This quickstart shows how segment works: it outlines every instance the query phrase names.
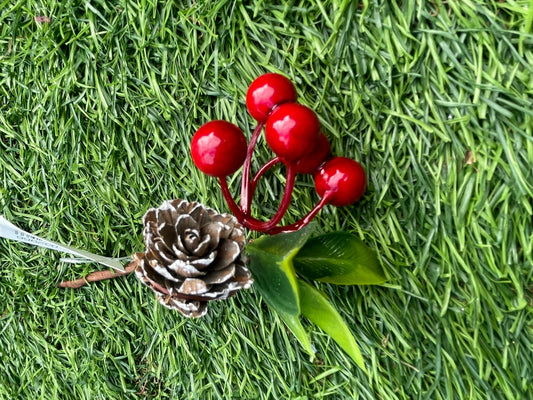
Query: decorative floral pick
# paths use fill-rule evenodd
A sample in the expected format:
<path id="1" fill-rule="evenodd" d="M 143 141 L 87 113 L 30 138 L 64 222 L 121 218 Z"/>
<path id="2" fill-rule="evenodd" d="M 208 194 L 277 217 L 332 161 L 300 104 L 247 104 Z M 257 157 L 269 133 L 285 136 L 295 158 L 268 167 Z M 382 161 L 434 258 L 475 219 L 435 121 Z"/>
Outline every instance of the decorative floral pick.
<path id="1" fill-rule="evenodd" d="M 359 200 L 367 189 L 365 171 L 359 163 L 346 157 L 332 156 L 327 136 L 321 132 L 318 116 L 310 109 L 298 103 L 296 90 L 292 83 L 282 75 L 270 73 L 259 77 L 249 87 L 245 103 L 257 125 L 248 143 L 242 131 L 235 124 L 220 120 L 208 122 L 198 129 L 191 140 L 191 156 L 196 166 L 203 172 L 218 179 L 225 199 L 232 214 L 221 214 L 196 202 L 179 199 L 166 201 L 158 208 L 150 208 L 143 218 L 145 251 L 133 254 L 133 260 L 123 269 L 120 260 L 100 256 L 49 241 L 20 230 L 0 216 L 0 236 L 64 252 L 111 267 L 114 270 L 98 271 L 74 281 L 60 282 L 59 287 L 77 288 L 91 282 L 122 276 L 134 271 L 138 279 L 152 290 L 161 304 L 188 317 L 197 318 L 206 314 L 209 301 L 228 299 L 239 290 L 254 287 L 270 307 L 274 309 L 312 357 L 314 353 L 308 332 L 300 322 L 303 316 L 317 325 L 333 338 L 361 368 L 365 370 L 363 357 L 349 328 L 327 297 L 310 282 L 314 280 L 331 284 L 364 285 L 385 283 L 386 279 L 375 253 L 354 235 L 344 232 L 333 232 L 311 237 L 316 227 L 310 222 L 327 203 L 334 206 L 348 206 Z M 267 171 L 279 164 L 283 165 L 286 173 L 286 185 L 277 212 L 267 221 L 251 215 L 251 204 L 259 182 Z M 279 225 L 290 205 L 294 185 L 298 174 L 312 174 L 320 201 L 299 220 L 287 225 Z M 251 177 L 251 159 L 263 129 L 266 142 L 275 155 Z M 240 205 L 233 200 L 226 178 L 242 167 Z M 266 233 L 246 246 L 245 229 Z"/>

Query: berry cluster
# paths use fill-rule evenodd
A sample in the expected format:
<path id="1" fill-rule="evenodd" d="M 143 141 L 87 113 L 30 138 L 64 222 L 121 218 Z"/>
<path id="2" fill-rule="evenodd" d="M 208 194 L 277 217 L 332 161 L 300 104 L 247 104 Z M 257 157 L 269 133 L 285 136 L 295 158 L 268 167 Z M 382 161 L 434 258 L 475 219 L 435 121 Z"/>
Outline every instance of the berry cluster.
<path id="1" fill-rule="evenodd" d="M 208 122 L 199 128 L 192 139 L 191 150 L 194 163 L 204 173 L 218 178 L 227 203 L 233 213 L 242 225 L 250 229 L 271 234 L 294 231 L 308 224 L 325 204 L 331 204 L 335 206 L 346 206 L 354 203 L 363 195 L 366 185 L 365 171 L 358 162 L 344 157 L 335 157 L 331 155 L 329 142 L 320 129 L 319 121 L 314 111 L 296 102 L 297 96 L 294 85 L 284 76 L 274 73 L 267 73 L 254 80 L 247 91 L 246 101 L 247 109 L 258 123 L 248 144 L 240 128 L 230 122 L 219 120 Z M 250 205 L 259 179 L 272 167 L 279 163 L 284 164 L 286 169 L 286 185 L 279 209 L 271 219 L 265 222 L 250 216 Z M 289 206 L 296 176 L 298 174 L 313 174 L 317 193 L 322 200 L 304 217 L 299 221 L 290 225 L 278 226 Z M 264 127 L 265 133 L 265 140 L 276 156 L 268 162 L 250 179 L 251 160 L 255 147 Z M 243 165 L 240 207 L 236 204 L 228 188 L 227 176 L 238 170 Z"/>

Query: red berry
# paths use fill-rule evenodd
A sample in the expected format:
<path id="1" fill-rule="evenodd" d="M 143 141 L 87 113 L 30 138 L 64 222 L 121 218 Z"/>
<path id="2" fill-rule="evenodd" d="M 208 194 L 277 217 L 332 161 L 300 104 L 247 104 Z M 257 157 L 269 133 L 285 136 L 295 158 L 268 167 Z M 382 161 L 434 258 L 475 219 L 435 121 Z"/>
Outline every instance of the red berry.
<path id="1" fill-rule="evenodd" d="M 233 173 L 243 164 L 246 156 L 247 146 L 246 139 L 240 128 L 229 122 L 221 120 L 215 120 L 207 123 L 200 127 L 193 136 L 191 144 L 191 154 L 194 162 L 198 169 L 208 175 L 219 177 L 223 177 Z"/>
<path id="2" fill-rule="evenodd" d="M 274 107 L 283 103 L 291 102 L 295 102 L 297 98 L 296 90 L 290 80 L 280 74 L 272 73 L 267 73 L 256 78 L 248 88 L 246 99 L 246 104 L 249 111 L 253 118 L 260 122 L 265 122 Z"/>
<path id="3" fill-rule="evenodd" d="M 325 163 L 318 171 L 315 175 L 315 188 L 320 197 L 322 197 L 329 192 L 333 195 L 327 203 L 337 206 L 346 206 L 354 203 L 362 197 L 366 187 L 366 181 L 365 172 L 362 166 L 357 162 L 351 159 L 343 157 L 336 157 Z"/>
<path id="4" fill-rule="evenodd" d="M 313 149 L 307 154 L 300 159 L 295 163 L 295 172 L 303 174 L 313 174 L 317 169 L 325 160 L 330 153 L 330 145 L 328 140 L 326 136 L 321 132 L 317 141 L 316 139 Z"/>
<path id="5" fill-rule="evenodd" d="M 276 108 L 270 115 L 266 122 L 265 137 L 268 144 L 275 154 L 289 162 L 294 162 L 310 152 L 319 136 L 320 128 L 319 120 L 313 111 L 307 107 L 296 103 L 285 103 Z"/>

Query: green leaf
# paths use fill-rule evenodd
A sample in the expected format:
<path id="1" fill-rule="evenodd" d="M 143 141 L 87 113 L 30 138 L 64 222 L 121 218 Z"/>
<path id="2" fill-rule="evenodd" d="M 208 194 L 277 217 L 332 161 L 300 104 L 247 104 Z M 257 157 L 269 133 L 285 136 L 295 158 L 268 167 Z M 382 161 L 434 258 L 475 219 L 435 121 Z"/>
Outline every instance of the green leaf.
<path id="1" fill-rule="evenodd" d="M 360 350 L 351 332 L 345 322 L 337 311 L 324 294 L 305 282 L 299 281 L 299 286 L 300 304 L 302 315 L 321 328 L 335 340 L 339 345 L 355 362 L 363 371 L 367 372 Z"/>
<path id="2" fill-rule="evenodd" d="M 351 285 L 357 285 L 380 284 L 385 282 L 386 278 L 375 252 L 367 246 L 357 237 L 347 232 L 333 232 L 310 239 L 300 250 L 293 260 L 296 271 L 306 278 L 334 284 Z"/>
<path id="3" fill-rule="evenodd" d="M 313 226 L 308 226 L 296 232 L 269 236 L 262 236 L 245 247 L 250 258 L 249 267 L 254 280 L 254 286 L 259 292 L 265 301 L 278 313 L 291 316 L 298 316 L 300 312 L 299 303 L 298 286 L 292 260 L 294 256 L 304 244 L 313 230 Z"/>
<path id="4" fill-rule="evenodd" d="M 288 327 L 311 357 L 312 360 L 315 356 L 315 353 L 312 347 L 309 335 L 307 333 L 301 323 L 299 315 L 292 315 L 284 314 L 278 311 L 278 316 L 282 319 L 287 327 Z"/>

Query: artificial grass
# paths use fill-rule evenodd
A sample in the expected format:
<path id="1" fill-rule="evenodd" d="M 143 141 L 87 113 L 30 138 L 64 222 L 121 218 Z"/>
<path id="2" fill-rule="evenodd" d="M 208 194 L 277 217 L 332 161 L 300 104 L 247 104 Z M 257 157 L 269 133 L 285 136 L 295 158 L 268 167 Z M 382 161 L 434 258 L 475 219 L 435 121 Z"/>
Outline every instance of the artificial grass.
<path id="1" fill-rule="evenodd" d="M 58 281 L 84 275 L 98 266 L 61 264 L 57 253 L 2 240 L 0 246 L 0 398 L 87 399 L 159 398 L 200 399 L 533 399 L 533 209 L 533 34 L 533 1 L 298 1 L 285 3 L 225 1 L 170 2 L 140 1 L 6 1 L 0 3 L 0 213 L 25 229 L 51 239 L 110 256 L 124 256 L 142 250 L 141 217 L 147 209 L 173 197 L 196 200 L 222 211 L 227 210 L 215 180 L 198 174 L 187 155 L 192 132 L 208 119 L 228 119 L 249 132 L 254 127 L 243 102 L 248 83 L 267 70 L 284 73 L 295 81 L 301 102 L 316 110 L 334 151 L 359 160 L 368 169 L 369 191 L 358 205 L 342 209 L 326 208 L 317 219 L 324 232 L 339 229 L 354 232 L 377 250 L 391 280 L 383 287 L 324 287 L 353 330 L 371 374 L 366 377 L 332 341 L 316 328 L 312 334 L 318 357 L 313 363 L 253 289 L 223 303 L 213 304 L 206 318 L 190 321 L 159 306 L 151 293 L 132 276 L 71 291 L 55 288 Z M 287 222 L 299 219 L 317 200 L 310 178 L 299 178 Z M 282 188 L 280 172 L 261 185 L 254 212 L 271 216 Z M 269 158 L 264 143 L 255 167 Z"/>

